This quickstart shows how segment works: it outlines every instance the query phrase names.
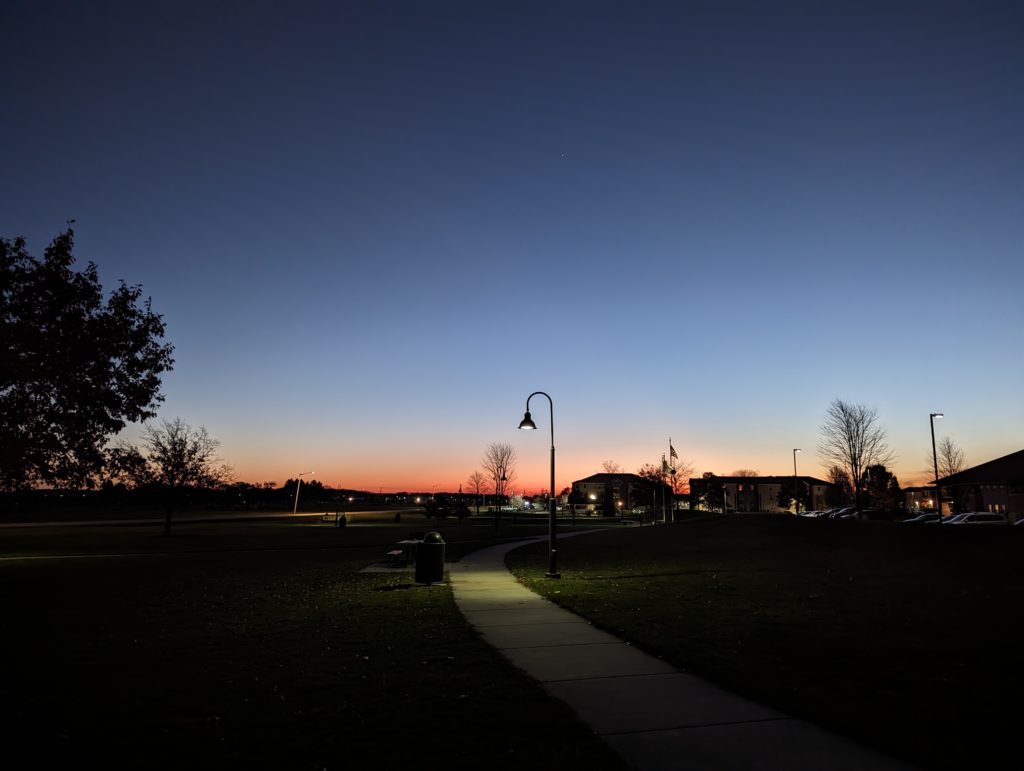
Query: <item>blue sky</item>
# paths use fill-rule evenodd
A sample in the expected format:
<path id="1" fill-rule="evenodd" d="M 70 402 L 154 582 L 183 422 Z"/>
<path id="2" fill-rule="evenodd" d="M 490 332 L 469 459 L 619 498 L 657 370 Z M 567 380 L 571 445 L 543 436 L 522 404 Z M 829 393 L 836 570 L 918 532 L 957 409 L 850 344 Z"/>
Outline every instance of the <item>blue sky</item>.
<path id="1" fill-rule="evenodd" d="M 280 481 L 312 467 L 326 483 L 369 488 L 454 488 L 474 470 L 488 442 L 510 441 L 520 453 L 519 483 L 529 490 L 547 485 L 546 407 L 537 433 L 515 432 L 527 394 L 540 388 L 554 397 L 560 487 L 614 459 L 629 469 L 660 458 L 669 438 L 698 471 L 788 473 L 798 446 L 801 472 L 822 474 L 814 451 L 824 410 L 835 397 L 879 407 L 903 483 L 925 480 L 929 411 L 947 413 L 938 431 L 953 436 L 977 463 L 1024 447 L 1022 261 L 1024 238 L 1024 12 L 1011 3 L 306 3 L 144 3 L 62 4 L 13 2 L 1 9 L 4 183 L 0 191 L 0 235 L 25 235 L 36 253 L 74 217 L 79 259 L 97 261 L 104 284 L 139 283 L 165 318 L 178 363 L 165 380 L 163 414 L 207 426 L 242 479 Z"/>

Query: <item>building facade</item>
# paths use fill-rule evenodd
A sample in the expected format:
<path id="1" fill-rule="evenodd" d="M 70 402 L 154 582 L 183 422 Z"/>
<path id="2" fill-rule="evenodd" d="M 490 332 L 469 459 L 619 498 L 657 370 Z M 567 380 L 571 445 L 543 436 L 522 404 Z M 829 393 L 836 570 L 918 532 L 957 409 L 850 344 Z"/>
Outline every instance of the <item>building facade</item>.
<path id="1" fill-rule="evenodd" d="M 774 513 L 795 512 L 795 506 L 787 508 L 779 504 L 779 495 L 783 490 L 792 491 L 795 477 L 788 476 L 759 476 L 755 477 L 715 476 L 690 479 L 691 499 L 691 508 L 721 509 L 723 493 L 725 497 L 724 503 L 726 511 L 745 512 L 765 512 Z M 800 501 L 800 511 L 829 509 L 829 501 L 835 486 L 828 482 L 810 476 L 796 476 L 796 480 Z M 716 486 L 721 489 L 711 489 Z"/>
<path id="2" fill-rule="evenodd" d="M 595 513 L 614 514 L 624 511 L 628 512 L 640 509 L 663 508 L 672 496 L 670 487 L 632 473 L 598 473 L 572 483 L 572 490 L 569 502 L 580 509 Z"/>
<path id="3" fill-rule="evenodd" d="M 1012 522 L 1024 517 L 1024 449 L 938 480 L 944 509 L 948 507 L 957 513 L 970 511 L 1004 513 Z"/>

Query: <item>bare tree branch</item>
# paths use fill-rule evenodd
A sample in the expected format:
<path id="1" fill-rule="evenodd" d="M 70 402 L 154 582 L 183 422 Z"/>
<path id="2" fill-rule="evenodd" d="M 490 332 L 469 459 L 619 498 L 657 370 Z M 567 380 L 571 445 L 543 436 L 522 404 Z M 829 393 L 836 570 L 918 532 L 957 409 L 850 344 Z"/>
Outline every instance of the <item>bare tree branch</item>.
<path id="1" fill-rule="evenodd" d="M 857 504 L 861 504 L 865 484 L 864 473 L 869 466 L 890 464 L 895 456 L 888 446 L 885 429 L 878 422 L 878 409 L 835 399 L 826 411 L 825 420 L 820 429 L 821 439 L 818 446 L 819 457 L 828 465 L 836 465 L 848 471 Z"/>
<path id="2" fill-rule="evenodd" d="M 481 462 L 484 470 L 495 484 L 495 491 L 510 487 L 516 479 L 516 466 L 517 458 L 515 449 L 510 444 L 502 443 L 491 443 L 487 447 Z"/>
<path id="3" fill-rule="evenodd" d="M 936 453 L 939 477 L 943 478 L 962 471 L 966 468 L 966 461 L 964 452 L 950 436 L 943 436 L 937 444 Z M 927 458 L 929 476 L 934 473 L 933 459 L 930 454 Z"/>

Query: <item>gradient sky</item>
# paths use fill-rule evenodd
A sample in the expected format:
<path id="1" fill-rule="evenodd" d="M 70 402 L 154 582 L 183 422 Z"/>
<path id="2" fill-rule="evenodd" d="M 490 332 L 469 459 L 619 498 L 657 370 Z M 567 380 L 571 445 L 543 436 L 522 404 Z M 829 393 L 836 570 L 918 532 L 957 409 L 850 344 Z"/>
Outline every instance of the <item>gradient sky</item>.
<path id="1" fill-rule="evenodd" d="M 35 255 L 74 217 L 78 260 L 97 262 L 104 285 L 143 284 L 177 349 L 160 414 L 207 427 L 243 481 L 283 480 L 312 468 L 325 484 L 370 489 L 456 489 L 476 468 L 488 442 L 512 442 L 520 456 L 517 490 L 548 486 L 548 402 L 533 401 L 539 432 L 517 432 L 527 394 L 542 389 L 554 397 L 559 488 L 614 459 L 629 470 L 660 459 L 670 435 L 679 454 L 701 471 L 792 473 L 792 448 L 801 446 L 800 473 L 824 475 L 815 451 L 824 411 L 834 397 L 878 407 L 903 484 L 924 483 L 931 411 L 947 414 L 936 430 L 954 437 L 974 464 L 1024 448 L 1024 7 L 1021 3 L 859 2 L 466 2 L 350 3 L 8 2 L 1 7 L 0 236 L 25 235 Z"/>

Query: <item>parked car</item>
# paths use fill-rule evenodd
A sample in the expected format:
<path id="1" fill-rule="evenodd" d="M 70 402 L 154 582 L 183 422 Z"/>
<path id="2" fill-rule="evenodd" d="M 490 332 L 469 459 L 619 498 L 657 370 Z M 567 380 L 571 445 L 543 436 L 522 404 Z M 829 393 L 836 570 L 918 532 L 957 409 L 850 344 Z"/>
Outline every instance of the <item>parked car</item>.
<path id="1" fill-rule="evenodd" d="M 834 510 L 829 514 L 829 518 L 834 519 L 847 518 L 857 510 L 853 507 L 847 507 L 835 510 Z"/>
<path id="2" fill-rule="evenodd" d="M 903 520 L 902 523 L 907 524 L 934 522 L 939 520 L 939 515 L 936 513 L 921 513 L 916 516 Z"/>
<path id="3" fill-rule="evenodd" d="M 938 522 L 941 524 L 953 524 L 967 513 L 960 513 L 958 514 L 954 514 L 944 515 Z"/>
<path id="4" fill-rule="evenodd" d="M 970 524 L 991 524 L 1008 525 L 1008 520 L 1005 514 L 990 512 L 970 512 L 963 515 L 952 524 L 959 524 L 963 525 Z"/>

